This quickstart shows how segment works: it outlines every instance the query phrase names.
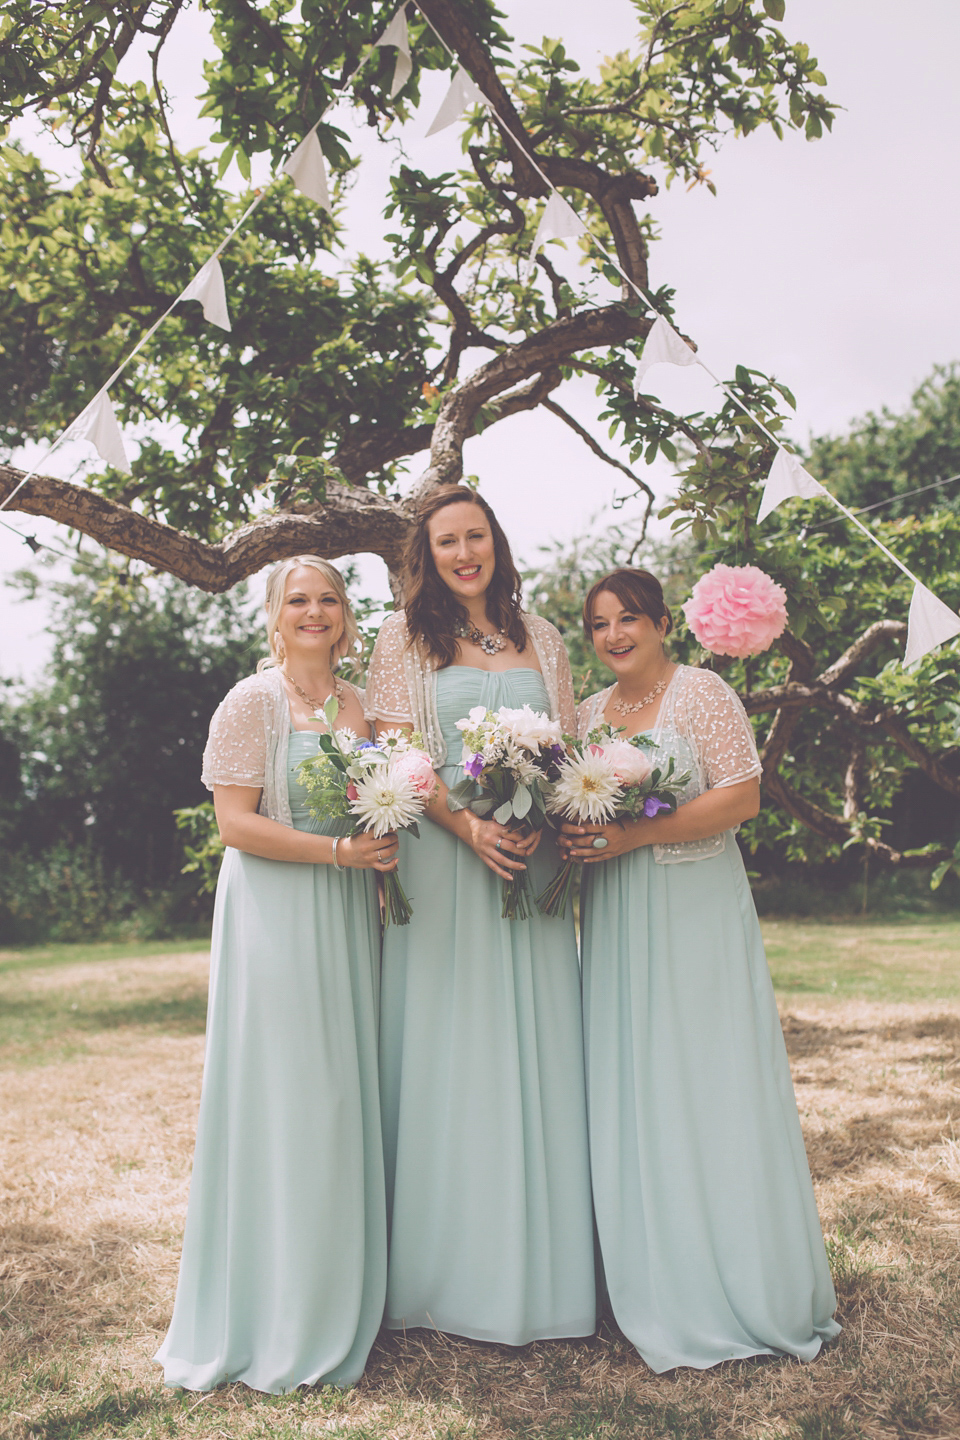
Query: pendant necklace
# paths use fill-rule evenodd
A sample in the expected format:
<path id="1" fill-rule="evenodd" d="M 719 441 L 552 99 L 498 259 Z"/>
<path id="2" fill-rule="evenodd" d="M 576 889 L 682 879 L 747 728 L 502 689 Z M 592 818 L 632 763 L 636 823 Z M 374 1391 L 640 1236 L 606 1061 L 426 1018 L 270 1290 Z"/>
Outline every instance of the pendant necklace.
<path id="1" fill-rule="evenodd" d="M 613 704 L 613 709 L 622 715 L 632 714 L 642 709 L 658 696 L 666 687 L 668 683 L 668 678 L 664 676 L 653 689 L 636 703 L 630 704 L 625 703 L 619 695 L 619 682 L 617 687 L 618 697 Z"/>
<path id="2" fill-rule="evenodd" d="M 485 634 L 476 626 L 459 619 L 454 626 L 454 634 L 457 638 L 466 640 L 478 646 L 485 654 L 492 656 L 506 648 L 507 641 L 502 631 L 498 629 L 492 634 Z"/>
<path id="3" fill-rule="evenodd" d="M 297 694 L 313 711 L 313 719 L 325 721 L 326 719 L 323 709 L 326 700 L 319 701 L 308 695 L 294 679 L 288 673 L 285 668 L 281 668 L 281 672 Z M 336 677 L 333 677 L 333 689 L 331 693 L 336 697 L 338 704 L 342 704 L 344 692 L 342 684 Z"/>

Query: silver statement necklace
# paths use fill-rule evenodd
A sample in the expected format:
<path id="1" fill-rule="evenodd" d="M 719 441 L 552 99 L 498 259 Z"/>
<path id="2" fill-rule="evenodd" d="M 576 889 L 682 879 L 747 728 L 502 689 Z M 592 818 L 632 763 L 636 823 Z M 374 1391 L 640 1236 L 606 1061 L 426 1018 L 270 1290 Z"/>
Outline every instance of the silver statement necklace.
<path id="1" fill-rule="evenodd" d="M 313 711 L 313 719 L 325 721 L 323 707 L 330 696 L 321 701 L 309 696 L 285 669 L 281 667 L 281 672 L 297 694 Z M 342 684 L 337 678 L 333 676 L 333 689 L 332 693 L 341 705 L 344 693 Z"/>
<path id="2" fill-rule="evenodd" d="M 457 638 L 466 640 L 478 646 L 485 654 L 492 656 L 505 649 L 507 644 L 506 638 L 501 630 L 497 630 L 492 634 L 485 634 L 476 626 L 462 620 L 458 620 L 454 628 L 454 633 Z"/>
<path id="3" fill-rule="evenodd" d="M 631 714 L 641 710 L 663 692 L 668 683 L 668 677 L 663 677 L 653 689 L 638 701 L 632 704 L 625 703 L 620 695 L 619 682 L 617 688 L 617 698 L 613 703 L 613 709 L 621 715 Z"/>

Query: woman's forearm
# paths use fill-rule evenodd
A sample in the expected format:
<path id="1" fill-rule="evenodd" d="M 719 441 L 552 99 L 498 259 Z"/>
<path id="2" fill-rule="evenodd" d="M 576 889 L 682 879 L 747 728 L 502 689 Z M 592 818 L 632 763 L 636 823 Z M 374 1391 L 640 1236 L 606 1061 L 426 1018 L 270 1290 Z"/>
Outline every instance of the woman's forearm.
<path id="1" fill-rule="evenodd" d="M 449 788 L 441 778 L 437 776 L 437 794 L 425 809 L 426 816 L 440 827 L 445 829 L 470 845 L 471 833 L 471 811 L 467 808 L 457 811 L 450 810 L 447 801 Z"/>
<path id="2" fill-rule="evenodd" d="M 306 864 L 332 864 L 333 841 L 331 837 L 300 831 L 256 813 L 248 813 L 218 815 L 218 827 L 224 844 L 248 854 L 267 859 Z"/>

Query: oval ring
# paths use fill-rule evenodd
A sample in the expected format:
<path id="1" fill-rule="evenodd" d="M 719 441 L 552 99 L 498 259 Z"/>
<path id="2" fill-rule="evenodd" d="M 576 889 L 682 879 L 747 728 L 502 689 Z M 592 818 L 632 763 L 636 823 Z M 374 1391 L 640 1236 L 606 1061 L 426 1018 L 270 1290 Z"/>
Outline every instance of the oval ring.
<path id="1" fill-rule="evenodd" d="M 607 848 L 609 842 L 607 838 L 603 836 L 597 836 L 592 843 L 592 848 L 600 850 Z"/>

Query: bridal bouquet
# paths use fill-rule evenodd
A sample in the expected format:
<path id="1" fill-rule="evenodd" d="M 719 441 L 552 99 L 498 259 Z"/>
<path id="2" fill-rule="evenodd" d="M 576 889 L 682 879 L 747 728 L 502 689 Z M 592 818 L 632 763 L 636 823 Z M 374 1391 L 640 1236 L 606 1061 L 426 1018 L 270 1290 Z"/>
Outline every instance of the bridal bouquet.
<path id="1" fill-rule="evenodd" d="M 559 766 L 559 774 L 546 800 L 549 813 L 579 824 L 655 816 L 662 811 L 674 812 L 677 807 L 677 791 L 689 780 L 689 774 L 676 775 L 672 756 L 663 770 L 657 768 L 646 752 L 657 745 L 642 734 L 627 739 L 605 722 L 591 732 L 584 741 L 576 742 Z M 563 917 L 579 862 L 568 858 L 536 901 L 545 915 Z"/>
<path id="2" fill-rule="evenodd" d="M 318 753 L 301 763 L 297 773 L 306 790 L 310 815 L 319 822 L 339 822 L 337 832 L 345 836 L 371 831 L 377 839 L 404 828 L 419 836 L 417 820 L 438 789 L 430 757 L 420 748 L 420 736 L 408 737 L 398 730 L 383 733 L 376 742 L 360 738 L 350 729 L 334 729 L 339 706 L 332 695 L 323 709 L 330 730 L 320 735 Z M 396 871 L 383 872 L 386 907 L 386 923 L 408 924 L 413 912 Z"/>
<path id="3" fill-rule="evenodd" d="M 447 803 L 452 811 L 470 808 L 477 815 L 525 833 L 542 828 L 546 821 L 546 794 L 565 754 L 561 724 L 527 706 L 517 709 L 502 707 L 494 713 L 478 705 L 456 724 L 463 736 L 462 764 L 466 778 L 449 791 Z M 502 918 L 527 919 L 531 913 L 526 871 L 517 871 L 503 886 Z"/>

